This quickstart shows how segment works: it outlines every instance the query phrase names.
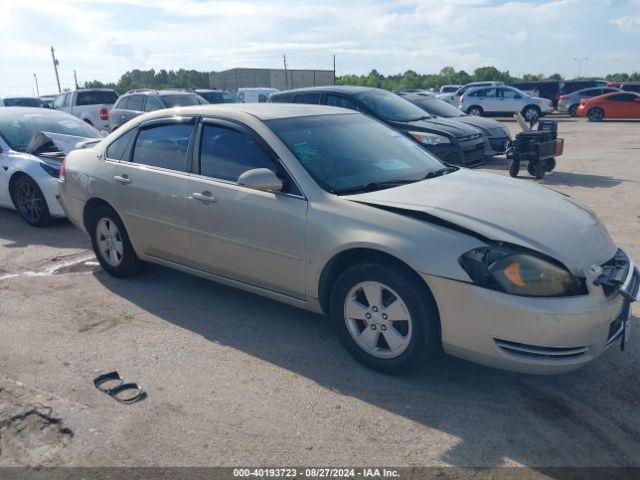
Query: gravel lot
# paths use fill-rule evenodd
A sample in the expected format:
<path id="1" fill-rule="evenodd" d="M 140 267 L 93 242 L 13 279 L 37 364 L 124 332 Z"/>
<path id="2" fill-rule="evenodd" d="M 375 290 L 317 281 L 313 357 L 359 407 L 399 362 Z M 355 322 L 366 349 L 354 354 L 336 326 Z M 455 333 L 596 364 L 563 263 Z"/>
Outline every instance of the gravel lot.
<path id="1" fill-rule="evenodd" d="M 593 364 L 571 374 L 553 377 L 536 377 L 505 373 L 443 356 L 430 368 L 401 378 L 386 377 L 361 367 L 346 354 L 323 317 L 161 267 L 148 266 L 142 275 L 126 281 L 110 278 L 90 261 L 89 242 L 65 220 L 48 229 L 31 229 L 14 212 L 0 209 L 0 465 L 147 466 L 274 466 L 295 465 L 482 466 L 523 465 L 534 469 L 544 466 L 640 466 L 640 333 L 632 335 L 627 352 L 614 348 Z M 619 245 L 640 261 L 640 122 L 605 122 L 597 124 L 561 116 L 560 133 L 566 139 L 564 156 L 559 158 L 557 170 L 539 183 L 569 194 L 595 210 Z M 143 385 L 150 396 L 136 405 L 120 405 L 92 387 L 93 376 L 116 369 Z M 507 163 L 498 157 L 489 163 L 487 170 L 507 176 Z M 640 332 L 640 307 L 634 304 L 633 331 Z M 536 181 L 524 171 L 522 181 Z M 515 133 L 518 124 L 505 122 Z"/>

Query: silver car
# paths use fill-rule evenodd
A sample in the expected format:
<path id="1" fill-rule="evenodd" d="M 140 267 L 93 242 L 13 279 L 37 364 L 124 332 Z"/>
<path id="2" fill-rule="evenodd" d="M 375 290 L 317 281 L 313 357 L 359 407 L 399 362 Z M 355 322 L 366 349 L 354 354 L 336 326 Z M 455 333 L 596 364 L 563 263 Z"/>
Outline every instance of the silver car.
<path id="1" fill-rule="evenodd" d="M 563 94 L 558 98 L 557 111 L 569 113 L 573 117 L 577 117 L 577 110 L 582 98 L 591 98 L 608 93 L 612 93 L 620 90 L 621 89 L 610 87 L 594 87 L 592 88 L 586 88 L 567 94 Z"/>
<path id="2" fill-rule="evenodd" d="M 132 120 L 93 148 L 69 153 L 60 177 L 60 198 L 70 220 L 89 235 L 103 269 L 118 278 L 134 275 L 144 261 L 171 267 L 306 309 L 330 315 L 347 350 L 364 365 L 389 373 L 405 372 L 421 365 L 440 350 L 465 359 L 500 368 L 533 373 L 559 373 L 580 367 L 628 339 L 631 302 L 637 299 L 640 276 L 632 259 L 615 245 L 593 212 L 564 195 L 518 180 L 445 165 L 407 137 L 361 113 L 333 107 L 289 104 L 236 104 L 186 107 L 149 113 Z"/>

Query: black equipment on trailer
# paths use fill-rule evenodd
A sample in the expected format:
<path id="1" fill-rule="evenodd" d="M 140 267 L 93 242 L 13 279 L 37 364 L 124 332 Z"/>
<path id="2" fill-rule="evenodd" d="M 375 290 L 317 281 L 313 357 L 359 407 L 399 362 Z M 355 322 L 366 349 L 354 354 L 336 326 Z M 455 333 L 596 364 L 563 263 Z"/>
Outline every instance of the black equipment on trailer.
<path id="1" fill-rule="evenodd" d="M 555 156 L 562 155 L 564 146 L 564 140 L 557 137 L 557 122 L 550 120 L 543 120 L 538 123 L 538 130 L 525 131 L 517 134 L 515 139 L 507 152 L 507 158 L 511 160 L 509 172 L 512 177 L 517 177 L 522 163 L 526 161 L 527 167 L 527 171 L 538 179 L 542 179 L 546 173 L 554 169 L 556 165 Z"/>

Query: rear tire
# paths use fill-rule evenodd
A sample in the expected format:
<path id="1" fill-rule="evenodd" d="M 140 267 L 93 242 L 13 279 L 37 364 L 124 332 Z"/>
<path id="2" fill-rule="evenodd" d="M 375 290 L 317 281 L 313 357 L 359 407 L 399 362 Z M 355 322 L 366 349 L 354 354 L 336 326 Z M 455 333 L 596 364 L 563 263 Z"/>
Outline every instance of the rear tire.
<path id="1" fill-rule="evenodd" d="M 467 111 L 468 115 L 473 116 L 483 116 L 484 114 L 484 112 L 482 108 L 478 106 L 473 106 L 467 109 Z"/>
<path id="2" fill-rule="evenodd" d="M 103 269 L 112 276 L 120 278 L 128 278 L 138 273 L 142 267 L 142 263 L 137 256 L 130 242 L 125 226 L 117 213 L 110 206 L 102 205 L 90 212 L 87 227 L 90 234 L 94 252 Z"/>
<path id="3" fill-rule="evenodd" d="M 349 267 L 337 279 L 332 289 L 330 314 L 342 344 L 355 359 L 367 367 L 388 374 L 402 374 L 407 373 L 423 365 L 440 351 L 440 329 L 435 301 L 428 290 L 422 286 L 409 272 L 391 265 L 370 262 Z"/>
<path id="4" fill-rule="evenodd" d="M 554 158 L 549 158 L 544 161 L 544 170 L 547 172 L 549 172 L 555 169 L 556 165 L 556 159 Z"/>
<path id="5" fill-rule="evenodd" d="M 520 170 L 520 163 L 521 162 L 512 160 L 509 167 L 509 173 L 511 177 L 515 178 L 517 177 Z"/>
<path id="6" fill-rule="evenodd" d="M 590 109 L 588 113 L 588 117 L 589 121 L 598 122 L 603 120 L 604 118 L 604 112 L 601 108 L 597 107 L 593 107 L 595 108 Z"/>
<path id="7" fill-rule="evenodd" d="M 43 227 L 48 225 L 53 221 L 50 213 L 46 199 L 37 183 L 31 177 L 23 175 L 17 179 L 12 188 L 11 195 L 15 206 L 22 217 L 28 224 L 37 227 Z"/>

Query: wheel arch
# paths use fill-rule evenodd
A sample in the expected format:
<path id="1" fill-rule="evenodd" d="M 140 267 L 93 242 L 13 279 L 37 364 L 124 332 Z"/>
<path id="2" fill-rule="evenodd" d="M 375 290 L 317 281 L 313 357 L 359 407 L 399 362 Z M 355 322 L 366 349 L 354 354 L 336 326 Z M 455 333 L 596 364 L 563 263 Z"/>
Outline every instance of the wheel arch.
<path id="1" fill-rule="evenodd" d="M 89 232 L 89 227 L 88 223 L 89 221 L 91 212 L 100 206 L 105 206 L 113 210 L 117 213 L 115 209 L 110 203 L 103 199 L 98 197 L 93 197 L 86 202 L 84 207 L 83 214 L 82 222 L 84 227 L 87 232 Z"/>
<path id="2" fill-rule="evenodd" d="M 438 313 L 437 303 L 429 287 L 423 278 L 410 266 L 407 263 L 395 256 L 386 252 L 367 247 L 354 247 L 340 252 L 336 254 L 327 262 L 322 271 L 319 278 L 318 289 L 318 297 L 320 305 L 324 313 L 330 315 L 330 300 L 332 288 L 340 274 L 350 267 L 359 263 L 370 262 L 375 262 L 400 270 L 408 275 L 424 290 L 425 294 L 432 298 L 436 307 L 436 313 Z"/>

